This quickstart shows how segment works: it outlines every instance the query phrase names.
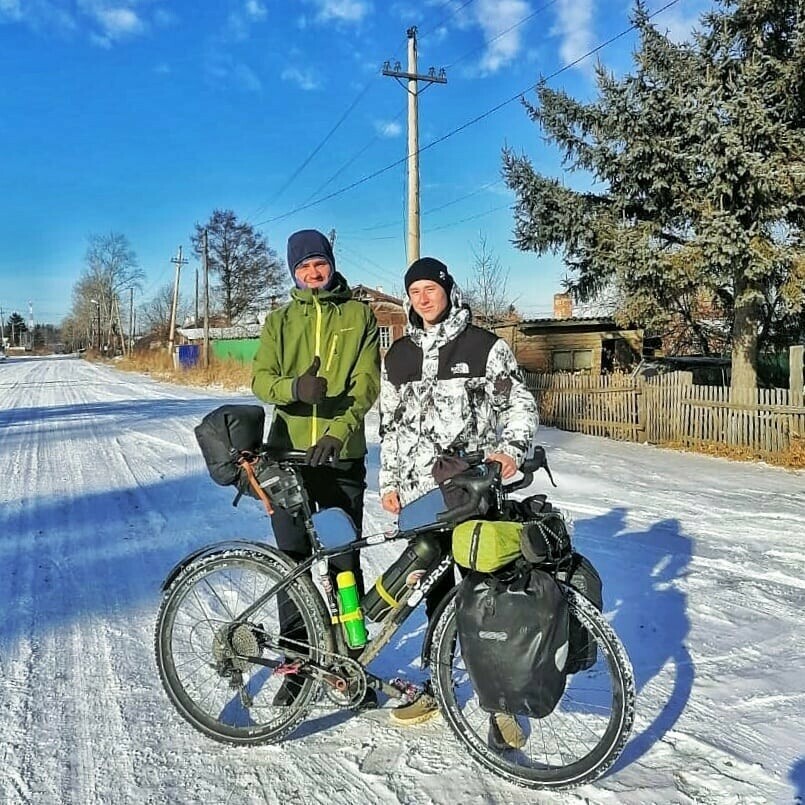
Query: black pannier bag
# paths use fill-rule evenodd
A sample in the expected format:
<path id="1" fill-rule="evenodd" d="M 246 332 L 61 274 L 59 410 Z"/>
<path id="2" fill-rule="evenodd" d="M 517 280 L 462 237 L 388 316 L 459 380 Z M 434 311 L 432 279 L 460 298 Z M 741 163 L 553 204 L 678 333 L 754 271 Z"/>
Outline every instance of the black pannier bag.
<path id="1" fill-rule="evenodd" d="M 262 406 L 252 405 L 224 405 L 208 413 L 194 431 L 211 477 L 218 484 L 223 486 L 234 485 L 242 486 L 242 473 L 236 461 L 242 451 L 256 453 L 262 445 L 265 419 L 265 412 Z"/>
<path id="2" fill-rule="evenodd" d="M 601 612 L 603 608 L 602 581 L 594 566 L 587 558 L 574 551 L 567 568 L 556 574 L 559 578 L 569 584 L 577 591 L 586 598 Z M 571 614 L 570 621 L 568 661 L 566 671 L 570 675 L 590 668 L 597 662 L 597 647 L 592 635 L 581 624 L 575 616 Z"/>
<path id="3" fill-rule="evenodd" d="M 551 714 L 565 690 L 569 626 L 569 609 L 561 590 L 551 575 L 527 565 L 514 571 L 495 574 L 469 573 L 459 586 L 456 603 L 458 637 L 464 662 L 482 708 L 489 712 L 504 712 L 540 718 Z"/>

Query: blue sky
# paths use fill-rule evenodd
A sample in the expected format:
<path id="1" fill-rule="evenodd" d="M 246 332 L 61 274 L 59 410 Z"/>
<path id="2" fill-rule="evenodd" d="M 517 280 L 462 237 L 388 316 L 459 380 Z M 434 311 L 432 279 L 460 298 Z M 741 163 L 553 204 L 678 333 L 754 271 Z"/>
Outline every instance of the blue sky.
<path id="1" fill-rule="evenodd" d="M 159 0 L 0 0 L 0 178 L 0 308 L 27 314 L 30 299 L 36 321 L 56 323 L 69 311 L 72 287 L 83 270 L 88 235 L 113 231 L 126 234 L 147 277 L 137 304 L 173 278 L 172 257 L 181 243 L 187 255 L 194 223 L 206 221 L 214 208 L 229 208 L 256 225 L 283 256 L 288 233 L 300 228 L 336 229 L 338 266 L 351 282 L 398 290 L 406 264 L 404 225 L 405 187 L 403 165 L 300 212 L 295 209 L 363 178 L 405 157 L 405 92 L 393 79 L 379 75 L 384 60 L 406 62 L 406 28 L 415 24 L 419 31 L 419 70 L 447 67 L 448 85 L 433 85 L 420 98 L 420 146 L 424 146 L 518 93 L 628 27 L 629 4 L 611 0 L 235 0 L 197 3 Z M 548 315 L 564 269 L 559 258 L 518 252 L 511 244 L 511 197 L 500 179 L 500 151 L 504 143 L 530 156 L 539 170 L 562 178 L 561 161 L 516 101 L 421 154 L 422 253 L 442 258 L 460 281 L 469 276 L 479 233 L 510 274 L 509 291 L 526 317 Z M 549 83 L 583 99 L 594 96 L 592 57 L 564 71 Z M 682 0 L 655 20 L 678 37 L 687 35 L 707 0 Z M 630 69 L 634 36 L 628 35 L 598 52 L 598 58 L 617 73 Z M 192 258 L 183 276 L 182 293 L 191 296 L 196 262 Z M 322 141 L 349 109 L 340 127 L 322 146 Z M 651 0 L 650 11 L 665 4 Z"/>

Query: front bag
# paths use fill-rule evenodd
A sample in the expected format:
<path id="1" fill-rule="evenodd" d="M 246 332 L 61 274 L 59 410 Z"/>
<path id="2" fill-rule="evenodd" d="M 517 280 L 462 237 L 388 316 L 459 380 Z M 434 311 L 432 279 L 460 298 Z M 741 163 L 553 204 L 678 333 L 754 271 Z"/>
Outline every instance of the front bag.
<path id="1" fill-rule="evenodd" d="M 242 476 L 238 461 L 241 452 L 257 453 L 262 444 L 265 419 L 265 412 L 262 406 L 252 405 L 224 405 L 208 413 L 194 431 L 211 477 L 219 486 L 238 485 L 242 482 Z"/>

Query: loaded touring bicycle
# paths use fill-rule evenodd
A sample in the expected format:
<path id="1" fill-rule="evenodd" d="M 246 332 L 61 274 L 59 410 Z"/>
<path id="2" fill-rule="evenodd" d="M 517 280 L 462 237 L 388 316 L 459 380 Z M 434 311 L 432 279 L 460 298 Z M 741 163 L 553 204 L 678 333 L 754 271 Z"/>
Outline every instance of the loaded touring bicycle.
<path id="1" fill-rule="evenodd" d="M 448 508 L 442 488 L 434 490 L 401 510 L 397 529 L 355 540 L 355 526 L 341 509 L 312 512 L 299 473 L 305 453 L 269 451 L 262 446 L 262 407 L 226 406 L 207 415 L 224 442 L 212 447 L 203 423 L 196 431 L 213 478 L 261 500 L 269 512 L 280 505 L 303 518 L 312 555 L 300 564 L 264 542 L 230 540 L 207 546 L 182 559 L 166 577 L 156 627 L 155 646 L 158 671 L 171 703 L 192 726 L 214 740 L 239 745 L 278 743 L 293 732 L 315 707 L 358 708 L 370 687 L 396 699 L 411 697 L 412 687 L 378 678 L 367 669 L 440 578 L 454 569 L 450 538 L 459 525 L 522 519 L 523 533 L 536 522 L 541 539 L 548 533 L 546 552 L 524 546 L 524 556 L 493 572 L 470 571 L 432 617 L 422 646 L 422 663 L 431 669 L 434 696 L 450 729 L 475 760 L 506 780 L 532 788 L 566 788 L 597 779 L 612 765 L 626 743 L 633 721 L 635 693 L 631 664 L 620 641 L 600 611 L 600 586 L 570 545 L 561 517 L 540 494 L 519 502 L 508 495 L 531 484 L 534 472 L 548 466 L 541 448 L 523 465 L 521 480 L 504 486 L 498 463 L 484 463 L 481 456 L 464 456 L 467 469 L 448 482 L 454 506 Z M 485 629 L 477 616 L 461 616 L 467 600 L 481 601 L 481 621 L 492 594 L 533 587 L 536 578 L 543 589 L 555 590 L 565 621 L 552 617 L 553 640 L 561 627 L 567 637 L 552 657 L 551 700 L 541 693 L 539 672 L 546 662 L 539 632 L 516 662 L 533 662 L 533 668 L 520 669 L 521 694 L 490 688 L 483 671 L 483 650 L 492 644 L 505 649 L 506 629 Z M 399 541 L 404 552 L 359 602 L 348 573 L 332 579 L 328 559 L 351 550 L 365 550 Z M 524 738 L 517 747 L 499 746 L 489 739 L 490 712 L 507 711 L 516 718 Z M 297 687 L 291 700 L 277 704 L 277 693 L 285 680 L 293 678 Z M 253 416 L 251 435 L 244 443 L 243 420 Z M 366 619 L 376 622 L 376 636 L 367 641 Z"/>

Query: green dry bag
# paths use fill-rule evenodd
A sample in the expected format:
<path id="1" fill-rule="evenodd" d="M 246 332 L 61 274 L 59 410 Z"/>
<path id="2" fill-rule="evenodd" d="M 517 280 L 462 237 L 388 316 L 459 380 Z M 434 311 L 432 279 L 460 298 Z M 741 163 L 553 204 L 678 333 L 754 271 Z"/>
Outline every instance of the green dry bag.
<path id="1" fill-rule="evenodd" d="M 462 567 L 486 573 L 496 571 L 521 556 L 520 541 L 523 525 L 517 522 L 470 520 L 458 525 L 452 532 L 452 548 L 454 560 Z"/>

